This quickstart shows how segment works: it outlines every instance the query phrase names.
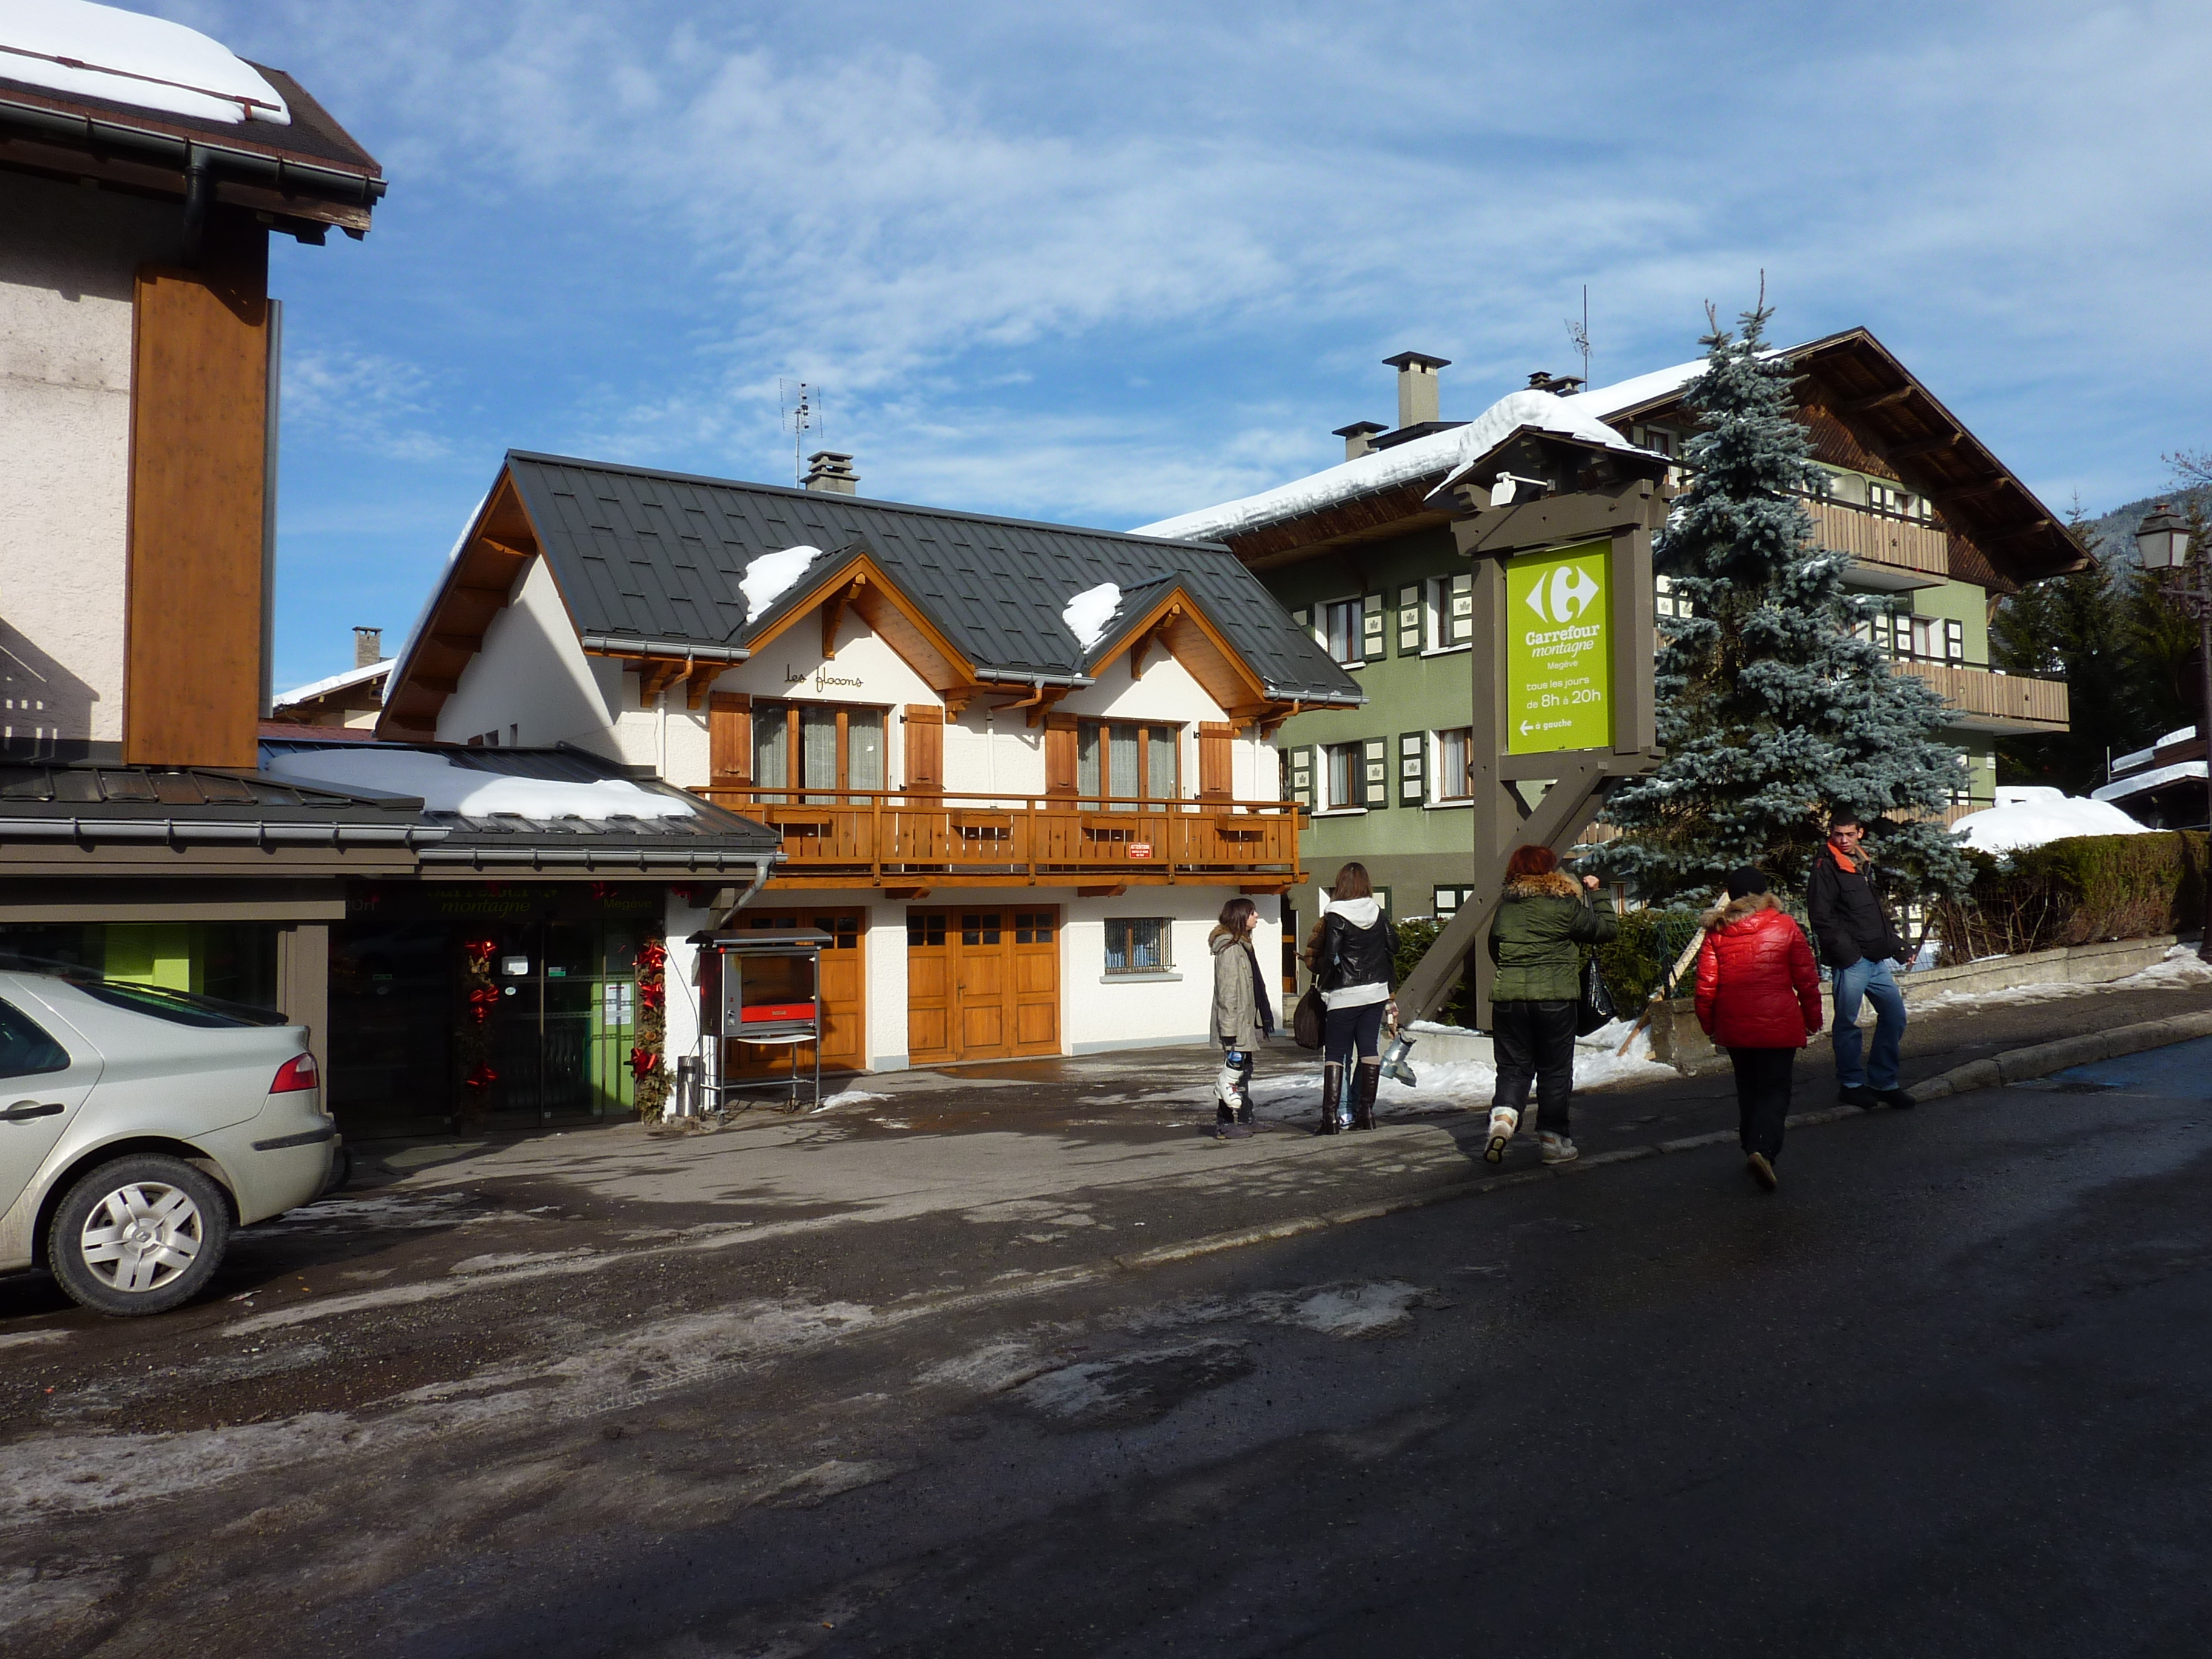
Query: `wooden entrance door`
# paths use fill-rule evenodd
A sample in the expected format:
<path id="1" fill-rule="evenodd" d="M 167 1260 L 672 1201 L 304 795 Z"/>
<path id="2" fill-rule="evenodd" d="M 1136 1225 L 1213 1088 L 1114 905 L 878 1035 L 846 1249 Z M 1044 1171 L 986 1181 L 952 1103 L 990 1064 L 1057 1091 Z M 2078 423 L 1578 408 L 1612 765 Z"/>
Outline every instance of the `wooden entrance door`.
<path id="1" fill-rule="evenodd" d="M 738 913 L 731 929 L 772 931 L 805 929 L 829 935 L 831 942 L 823 946 L 820 956 L 818 992 L 822 1006 L 823 1031 L 821 1064 L 824 1072 L 865 1070 L 865 957 L 862 915 L 857 912 L 757 912 L 749 909 Z M 725 1046 L 725 1072 L 732 1078 L 783 1072 L 792 1061 L 784 1048 L 753 1048 L 734 1042 Z M 813 1064 L 811 1048 L 800 1044 L 796 1060 L 802 1071 Z"/>
<path id="2" fill-rule="evenodd" d="M 908 913 L 908 1061 L 915 1065 L 1059 1053 L 1059 915 L 1056 908 L 976 906 L 940 910 L 915 910 Z"/>

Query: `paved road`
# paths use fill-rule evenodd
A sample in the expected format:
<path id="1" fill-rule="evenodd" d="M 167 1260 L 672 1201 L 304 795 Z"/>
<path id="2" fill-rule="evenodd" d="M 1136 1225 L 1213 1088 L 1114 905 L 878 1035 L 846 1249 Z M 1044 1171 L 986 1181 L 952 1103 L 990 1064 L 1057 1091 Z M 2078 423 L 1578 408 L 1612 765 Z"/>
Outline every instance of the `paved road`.
<path id="1" fill-rule="evenodd" d="M 2168 1654 L 2212 1616 L 2205 1377 L 2212 1358 L 2212 1042 L 1794 1136 L 1777 1198 L 1755 1194 L 1725 1148 L 1644 1159 L 1133 1273 L 1090 1254 L 979 1261 L 951 1216 L 790 1236 L 790 1249 L 673 1249 L 441 1299 L 305 1319 L 269 1275 L 202 1317 L 189 1356 L 37 1318 L 0 1330 L 0 1364 L 42 1389 L 33 1433 L 17 1396 L 1 1457 L 0 1638 L 11 1654 L 700 1655 L 856 1653 Z M 465 1213 L 422 1231 L 448 1252 L 471 1232 Z M 824 1244 L 874 1240 L 884 1255 L 830 1259 Z M 1101 1204 L 1092 1227 L 1142 1217 Z"/>

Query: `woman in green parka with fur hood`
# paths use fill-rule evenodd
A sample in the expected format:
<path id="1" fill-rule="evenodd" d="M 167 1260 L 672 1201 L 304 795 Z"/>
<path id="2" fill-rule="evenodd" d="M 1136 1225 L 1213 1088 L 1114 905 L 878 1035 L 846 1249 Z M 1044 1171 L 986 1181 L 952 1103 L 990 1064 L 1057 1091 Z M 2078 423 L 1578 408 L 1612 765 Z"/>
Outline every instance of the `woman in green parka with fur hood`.
<path id="1" fill-rule="evenodd" d="M 1539 1101 L 1539 1146 L 1544 1164 L 1566 1164 L 1579 1155 L 1571 1138 L 1569 1114 L 1583 946 L 1612 940 L 1619 930 L 1613 913 L 1591 908 L 1584 895 L 1599 885 L 1595 877 L 1584 877 L 1579 884 L 1559 870 L 1557 855 L 1547 848 L 1524 844 L 1512 854 L 1501 901 L 1490 930 L 1489 948 L 1497 969 L 1493 994 L 1492 1033 L 1497 1077 L 1486 1160 L 1497 1164 L 1524 1116 L 1533 1077 Z"/>

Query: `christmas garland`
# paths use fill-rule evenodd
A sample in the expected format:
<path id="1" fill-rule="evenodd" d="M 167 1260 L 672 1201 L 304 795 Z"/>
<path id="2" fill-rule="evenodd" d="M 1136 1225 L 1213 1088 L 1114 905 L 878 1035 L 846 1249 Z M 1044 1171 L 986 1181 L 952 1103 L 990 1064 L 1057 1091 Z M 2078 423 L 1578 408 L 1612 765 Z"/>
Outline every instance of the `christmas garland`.
<path id="1" fill-rule="evenodd" d="M 659 940 L 648 939 L 641 945 L 635 958 L 637 1003 L 630 1065 L 634 1080 L 634 1102 L 641 1117 L 649 1122 L 661 1117 L 670 1088 L 664 1055 L 665 1035 L 665 945 Z"/>
<path id="2" fill-rule="evenodd" d="M 489 1041 L 487 1024 L 500 995 L 491 969 L 497 945 L 489 938 L 464 940 L 463 997 L 465 1016 L 458 1036 L 458 1058 L 462 1073 L 464 1115 L 477 1115 L 488 1111 L 488 1094 L 498 1074 L 489 1063 Z"/>

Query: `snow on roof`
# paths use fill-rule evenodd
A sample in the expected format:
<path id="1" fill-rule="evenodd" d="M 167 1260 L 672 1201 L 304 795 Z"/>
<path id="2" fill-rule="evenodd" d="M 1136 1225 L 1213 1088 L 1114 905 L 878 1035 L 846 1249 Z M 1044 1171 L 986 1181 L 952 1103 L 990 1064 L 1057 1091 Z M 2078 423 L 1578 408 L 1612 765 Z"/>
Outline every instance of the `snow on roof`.
<path id="1" fill-rule="evenodd" d="M 214 39 L 179 23 L 84 0 L 0 0 L 0 77 L 58 92 L 227 124 L 253 120 L 289 125 L 291 113 L 283 98 L 264 77 Z"/>
<path id="2" fill-rule="evenodd" d="M 824 556 L 822 548 L 803 544 L 757 556 L 747 563 L 738 585 L 746 600 L 748 622 L 759 619 L 779 597 L 799 580 L 812 562 Z"/>
<path id="3" fill-rule="evenodd" d="M 390 672 L 395 659 L 386 658 L 370 665 L 361 666 L 298 687 L 274 697 L 272 706 L 280 708 L 370 682 Z"/>
<path id="4" fill-rule="evenodd" d="M 2015 851 L 2073 836 L 2149 833 L 2148 828 L 2101 799 L 2069 797 L 2056 788 L 2020 788 L 2006 792 L 2021 799 L 1959 818 L 1952 828 L 1964 834 L 1966 846 L 1994 854 Z"/>
<path id="5" fill-rule="evenodd" d="M 2110 763 L 2112 770 L 2116 775 L 2125 774 L 2132 769 L 2148 764 L 2153 759 L 2158 749 L 2194 738 L 2197 733 L 2196 726 L 2191 726 L 2163 735 L 2151 745 L 2120 757 Z"/>
<path id="6" fill-rule="evenodd" d="M 530 778 L 455 766 L 444 756 L 422 750 L 380 747 L 371 750 L 308 749 L 270 757 L 263 769 L 271 775 L 347 788 L 365 788 L 423 799 L 426 811 L 477 817 L 511 813 L 540 822 L 561 818 L 678 817 L 693 816 L 693 808 L 675 796 L 644 790 L 628 780 L 612 779 L 588 782 Z"/>
<path id="7" fill-rule="evenodd" d="M 2173 782 L 2189 779 L 2204 779 L 2207 775 L 2206 762 L 2199 760 L 2176 763 L 2115 781 L 2092 791 L 2092 799 L 2098 801 L 2112 801 L 2128 798 Z"/>
<path id="8" fill-rule="evenodd" d="M 1468 423 L 1363 455 L 1260 494 L 1139 526 L 1129 533 L 1176 539 L 1218 539 L 1396 484 L 1444 471 L 1455 476 L 1520 428 L 1530 427 L 1641 454 L 1601 418 L 1612 410 L 1630 407 L 1686 384 L 1704 369 L 1703 360 L 1565 398 L 1528 388 L 1506 395 Z"/>
<path id="9" fill-rule="evenodd" d="M 1061 620 L 1087 653 L 1095 644 L 1121 605 L 1121 589 L 1109 581 L 1073 595 L 1061 614 Z"/>

